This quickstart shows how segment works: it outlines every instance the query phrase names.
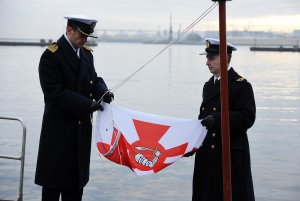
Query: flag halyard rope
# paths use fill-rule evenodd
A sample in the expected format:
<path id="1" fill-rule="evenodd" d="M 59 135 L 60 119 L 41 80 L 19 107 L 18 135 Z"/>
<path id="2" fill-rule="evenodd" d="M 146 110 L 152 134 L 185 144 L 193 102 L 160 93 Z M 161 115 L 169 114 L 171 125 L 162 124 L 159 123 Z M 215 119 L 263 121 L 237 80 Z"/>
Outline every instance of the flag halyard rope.
<path id="1" fill-rule="evenodd" d="M 114 92 L 139 72 L 143 69 L 150 63 L 154 60 L 166 50 L 176 42 L 190 30 L 197 24 L 213 10 L 218 4 L 218 2 L 215 2 L 206 10 L 192 23 L 182 32 L 179 35 L 179 36 L 166 45 L 164 48 L 157 53 L 149 60 L 143 65 L 130 75 L 122 81 L 114 86 L 108 91 Z M 105 95 L 106 93 L 98 100 L 101 101 Z"/>

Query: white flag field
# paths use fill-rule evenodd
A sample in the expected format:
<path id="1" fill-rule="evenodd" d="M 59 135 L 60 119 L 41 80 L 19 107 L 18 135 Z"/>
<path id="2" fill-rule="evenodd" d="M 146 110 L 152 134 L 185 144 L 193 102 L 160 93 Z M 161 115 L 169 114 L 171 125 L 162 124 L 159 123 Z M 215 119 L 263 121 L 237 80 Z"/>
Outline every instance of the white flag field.
<path id="1" fill-rule="evenodd" d="M 128 167 L 138 175 L 153 174 L 172 164 L 180 158 L 186 153 L 196 150 L 201 146 L 207 132 L 206 128 L 202 126 L 199 120 L 168 117 L 144 113 L 127 109 L 111 104 L 104 103 L 104 111 L 97 113 L 94 129 L 97 150 L 101 155 L 114 162 Z"/>

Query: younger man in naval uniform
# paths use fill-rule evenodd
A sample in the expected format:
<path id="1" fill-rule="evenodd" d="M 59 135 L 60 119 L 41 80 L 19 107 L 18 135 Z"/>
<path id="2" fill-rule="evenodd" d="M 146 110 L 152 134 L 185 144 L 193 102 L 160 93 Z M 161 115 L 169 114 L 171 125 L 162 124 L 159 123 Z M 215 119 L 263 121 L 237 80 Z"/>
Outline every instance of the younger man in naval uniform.
<path id="1" fill-rule="evenodd" d="M 66 19 L 68 20 L 65 34 L 61 36 L 59 40 L 48 47 L 42 55 L 39 64 L 39 75 L 41 87 L 44 94 L 44 99 L 45 105 L 40 140 L 35 179 L 35 183 L 42 186 L 42 201 L 58 201 L 61 195 L 62 201 L 78 201 L 82 200 L 83 189 L 89 179 L 89 172 L 92 130 L 91 117 L 92 113 L 97 110 L 103 110 L 102 106 L 97 102 L 104 95 L 103 101 L 109 103 L 113 100 L 113 94 L 108 89 L 102 78 L 97 76 L 94 66 L 92 51 L 89 47 L 85 46 L 88 37 L 94 37 L 92 34 L 97 21 L 91 18 L 83 16 L 67 16 Z"/>
<path id="2" fill-rule="evenodd" d="M 193 181 L 193 192 L 192 201 L 223 201 L 222 153 L 221 126 L 220 82 L 221 69 L 220 65 L 219 48 L 219 40 L 210 38 L 206 40 L 207 46 L 203 54 L 206 55 L 208 69 L 213 75 L 205 84 L 203 88 L 203 100 L 200 107 L 200 113 L 197 119 L 202 119 L 201 123 L 209 130 L 203 144 L 196 152 Z M 231 165 L 232 193 L 232 201 L 255 201 L 251 171 L 249 146 L 247 134 L 247 130 L 254 124 L 256 111 L 255 100 L 251 84 L 244 78 L 239 75 L 233 68 L 229 66 L 232 54 L 236 49 L 233 45 L 228 43 L 227 45 L 228 77 L 229 114 L 230 122 Z"/>

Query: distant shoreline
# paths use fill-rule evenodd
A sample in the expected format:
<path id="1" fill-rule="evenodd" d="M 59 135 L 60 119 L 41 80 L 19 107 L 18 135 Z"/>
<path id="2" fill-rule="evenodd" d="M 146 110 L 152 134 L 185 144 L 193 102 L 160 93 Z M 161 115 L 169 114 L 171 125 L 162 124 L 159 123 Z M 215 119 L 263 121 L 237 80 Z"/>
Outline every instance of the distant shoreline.
<path id="1" fill-rule="evenodd" d="M 264 47 L 286 48 L 290 48 L 295 49 L 300 48 L 300 38 L 291 37 L 283 38 L 269 38 L 241 37 L 228 37 L 226 41 L 235 44 L 233 45 L 241 46 Z M 115 43 L 132 43 L 155 44 L 168 44 L 173 41 L 167 40 L 158 40 L 132 39 L 130 40 L 126 39 L 116 38 L 108 40 L 104 39 L 96 40 L 91 40 L 87 42 L 87 46 L 97 46 L 98 42 Z M 36 40 L 16 39 L 0 39 L 0 46 L 41 46 L 41 47 L 50 45 L 54 42 L 50 39 L 49 41 L 42 39 L 40 41 Z M 205 41 L 203 38 L 202 40 L 188 41 L 178 41 L 174 42 L 174 45 L 205 45 Z"/>
<path id="2" fill-rule="evenodd" d="M 23 40 L 17 41 L 3 40 L 1 41 L 0 39 L 0 46 L 38 46 L 43 47 L 51 45 L 54 42 L 51 40 L 47 41 L 42 39 L 39 41 L 21 41 Z M 97 46 L 97 42 L 93 41 L 88 41 L 86 44 L 86 45 L 91 46 Z"/>

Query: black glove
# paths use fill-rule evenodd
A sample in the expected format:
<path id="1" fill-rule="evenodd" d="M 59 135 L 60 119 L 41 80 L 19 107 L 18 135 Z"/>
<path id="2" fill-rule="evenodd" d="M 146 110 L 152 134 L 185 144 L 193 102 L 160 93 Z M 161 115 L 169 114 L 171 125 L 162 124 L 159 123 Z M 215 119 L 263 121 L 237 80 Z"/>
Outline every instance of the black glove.
<path id="1" fill-rule="evenodd" d="M 99 111 L 97 110 L 103 111 L 104 110 L 101 104 L 94 101 L 93 101 L 91 105 L 90 110 L 92 112 Z"/>
<path id="2" fill-rule="evenodd" d="M 114 98 L 114 94 L 113 93 L 109 91 L 110 92 L 107 92 L 103 98 L 103 101 L 109 104 L 110 104 L 110 103 Z"/>
<path id="3" fill-rule="evenodd" d="M 211 115 L 210 115 L 206 116 L 206 117 L 202 119 L 201 124 L 207 128 L 208 129 L 210 129 L 214 127 L 215 123 L 214 117 Z"/>
<path id="4" fill-rule="evenodd" d="M 195 151 L 190 151 L 192 152 L 189 152 L 183 155 L 183 157 L 189 157 L 194 155 L 195 153 Z"/>

